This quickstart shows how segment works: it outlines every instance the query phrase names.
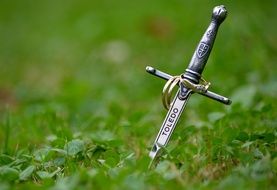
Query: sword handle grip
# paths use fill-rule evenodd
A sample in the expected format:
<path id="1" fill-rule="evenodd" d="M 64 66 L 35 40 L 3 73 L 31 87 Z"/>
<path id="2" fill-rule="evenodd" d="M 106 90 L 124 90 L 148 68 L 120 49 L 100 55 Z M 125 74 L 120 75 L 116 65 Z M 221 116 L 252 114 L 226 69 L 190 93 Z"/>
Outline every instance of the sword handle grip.
<path id="1" fill-rule="evenodd" d="M 227 11 L 225 7 L 221 5 L 219 6 L 214 7 L 212 15 L 212 19 L 210 24 L 207 29 L 200 41 L 195 51 L 187 69 L 186 70 L 184 74 L 184 78 L 185 78 L 191 81 L 191 82 L 198 83 L 206 63 L 208 59 L 214 43 L 218 29 L 221 23 L 223 22 L 227 15 Z"/>

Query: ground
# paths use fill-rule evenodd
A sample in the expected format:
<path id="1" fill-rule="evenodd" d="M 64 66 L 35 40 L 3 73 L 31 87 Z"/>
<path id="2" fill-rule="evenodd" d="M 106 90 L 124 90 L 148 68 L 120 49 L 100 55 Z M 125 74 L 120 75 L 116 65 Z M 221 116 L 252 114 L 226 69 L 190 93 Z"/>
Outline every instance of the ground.
<path id="1" fill-rule="evenodd" d="M 98 1 L 53 1 L 15 1 L 1 0 L 0 5 L 0 181 L 0 189 L 176 189 L 277 189 L 277 130 L 277 104 L 277 52 L 276 1 L 187 1 L 177 0 L 129 1 L 125 0 L 111 1 L 106 0 Z M 148 153 L 158 132 L 166 112 L 161 103 L 161 92 L 165 82 L 146 73 L 144 68 L 149 65 L 174 75 L 181 74 L 187 66 L 196 47 L 210 20 L 212 8 L 220 4 L 226 5 L 229 15 L 220 28 L 211 54 L 203 75 L 211 84 L 211 90 L 231 98 L 234 103 L 229 107 L 196 94 L 192 96 L 173 135 L 171 140 L 156 168 L 148 169 L 149 161 Z"/>

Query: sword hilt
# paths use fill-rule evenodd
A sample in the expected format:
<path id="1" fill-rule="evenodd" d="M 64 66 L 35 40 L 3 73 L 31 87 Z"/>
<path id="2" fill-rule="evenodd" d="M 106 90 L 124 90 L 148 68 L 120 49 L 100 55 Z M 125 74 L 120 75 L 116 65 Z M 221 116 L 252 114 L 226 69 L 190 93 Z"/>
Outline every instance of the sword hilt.
<path id="1" fill-rule="evenodd" d="M 223 22 L 227 15 L 227 11 L 225 7 L 222 5 L 218 6 L 217 6 L 213 9 L 212 18 L 211 22 L 206 31 L 202 37 L 192 57 L 188 67 L 185 71 L 183 75 L 183 77 L 187 79 L 196 84 L 198 84 L 205 66 L 208 59 L 214 43 L 218 29 L 221 23 Z"/>

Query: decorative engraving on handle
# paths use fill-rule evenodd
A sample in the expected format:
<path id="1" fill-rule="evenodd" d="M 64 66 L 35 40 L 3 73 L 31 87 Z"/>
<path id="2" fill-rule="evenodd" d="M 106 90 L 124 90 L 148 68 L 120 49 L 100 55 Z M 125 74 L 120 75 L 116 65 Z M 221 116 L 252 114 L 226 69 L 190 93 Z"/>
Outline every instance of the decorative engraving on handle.
<path id="1" fill-rule="evenodd" d="M 202 41 L 199 45 L 197 52 L 198 59 L 199 58 L 201 58 L 205 56 L 209 49 L 209 45 L 203 42 Z"/>
<path id="2" fill-rule="evenodd" d="M 209 30 L 207 33 L 207 37 L 213 37 L 215 34 L 216 33 L 212 30 Z"/>

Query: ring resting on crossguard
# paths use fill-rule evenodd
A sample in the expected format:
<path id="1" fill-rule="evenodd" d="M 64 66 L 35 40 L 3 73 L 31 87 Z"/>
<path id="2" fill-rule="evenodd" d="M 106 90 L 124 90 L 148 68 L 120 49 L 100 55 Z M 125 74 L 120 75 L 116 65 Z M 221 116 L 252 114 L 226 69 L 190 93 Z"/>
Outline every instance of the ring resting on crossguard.
<path id="1" fill-rule="evenodd" d="M 180 76 L 174 76 L 168 80 L 164 86 L 162 93 L 162 101 L 163 105 L 167 110 L 170 108 L 171 102 L 172 92 L 175 86 L 181 83 L 187 88 L 193 91 L 193 92 L 202 93 L 206 93 L 211 83 L 203 79 L 205 78 L 200 78 L 200 80 L 199 84 L 195 84 L 186 79 L 181 76 L 183 75 L 178 75 Z"/>

